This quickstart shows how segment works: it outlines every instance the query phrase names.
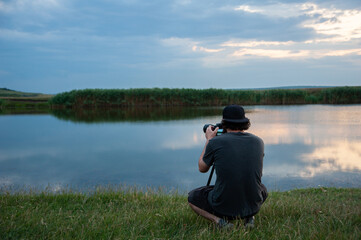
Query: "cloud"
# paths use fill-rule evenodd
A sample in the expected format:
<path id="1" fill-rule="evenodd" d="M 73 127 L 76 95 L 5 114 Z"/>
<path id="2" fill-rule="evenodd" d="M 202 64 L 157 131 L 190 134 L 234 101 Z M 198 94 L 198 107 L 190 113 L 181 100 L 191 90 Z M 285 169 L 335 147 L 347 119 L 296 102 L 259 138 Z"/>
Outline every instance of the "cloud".
<path id="1" fill-rule="evenodd" d="M 361 48 L 347 49 L 338 50 L 330 49 L 317 50 L 311 49 L 304 49 L 302 43 L 300 44 L 295 44 L 289 49 L 283 50 L 285 49 L 276 49 L 254 48 L 241 48 L 233 52 L 232 56 L 237 57 L 252 57 L 250 56 L 260 57 L 277 58 L 282 59 L 280 58 L 294 59 L 298 58 L 303 59 L 311 58 L 315 59 L 320 58 L 332 56 L 336 56 L 357 55 L 355 56 L 361 55 Z M 289 44 L 284 44 L 287 45 Z"/>
<path id="2" fill-rule="evenodd" d="M 202 146 L 204 143 L 204 135 L 205 134 L 194 131 L 191 135 L 187 132 L 187 134 L 181 135 L 174 138 L 168 139 L 161 144 L 161 148 L 174 150 L 193 149 L 197 147 Z"/>
<path id="3" fill-rule="evenodd" d="M 348 9 L 344 10 L 333 7 L 328 8 L 322 7 L 314 3 L 291 3 L 287 4 L 281 3 L 271 4 L 273 5 L 259 6 L 240 5 L 233 10 L 259 14 L 274 18 L 293 18 L 301 16 L 308 18 L 301 25 L 301 27 L 313 29 L 321 37 L 328 37 L 327 40 L 323 39 L 323 41 L 337 42 L 340 41 L 348 41 L 355 38 L 361 38 L 361 9 Z M 319 41 L 316 39 L 312 41 Z"/>
<path id="4" fill-rule="evenodd" d="M 59 67 L 76 80 L 80 69 L 91 68 L 96 76 L 109 74 L 108 78 L 118 84 L 120 76 L 124 79 L 153 79 L 146 82 L 147 86 L 163 86 L 171 77 L 176 78 L 186 75 L 190 79 L 196 79 L 200 82 L 216 76 L 211 70 L 221 72 L 221 68 L 228 67 L 233 70 L 227 71 L 229 78 L 240 83 L 239 73 L 243 67 L 256 63 L 275 66 L 290 59 L 290 64 L 299 64 L 304 67 L 311 62 L 313 67 L 319 66 L 321 57 L 323 66 L 353 66 L 361 64 L 360 54 L 361 42 L 359 22 L 360 4 L 352 3 L 348 0 L 343 4 L 332 1 L 333 4 L 341 4 L 344 9 L 331 5 L 330 1 L 317 3 L 281 3 L 273 1 L 250 1 L 240 7 L 240 2 L 235 0 L 220 1 L 212 0 L 193 1 L 189 0 L 160 1 L 120 0 L 93 1 L 89 2 L 62 0 L 0 0 L 0 30 L 1 52 L 6 52 L 0 60 L 3 70 L 10 73 L 14 82 L 29 78 L 37 74 L 57 76 Z M 34 68 L 24 69 L 24 65 L 30 66 L 49 64 L 55 71 L 41 70 L 33 71 Z M 292 70 L 283 68 L 279 71 L 285 76 Z M 248 70 L 252 79 L 256 79 L 254 70 Z M 143 71 L 132 71 L 128 69 L 140 69 L 148 71 L 146 77 Z M 359 70 L 353 67 L 353 78 Z M 183 69 L 192 69 L 192 73 Z M 83 75 L 79 77 L 88 78 Z"/>
<path id="5" fill-rule="evenodd" d="M 201 47 L 194 45 L 192 48 L 192 49 L 195 53 L 197 51 L 209 53 L 215 53 L 220 52 L 224 50 L 223 48 L 219 49 L 212 49 Z"/>
<path id="6" fill-rule="evenodd" d="M 296 17 L 300 16 L 304 14 L 305 6 L 304 4 L 298 4 L 292 3 L 288 4 L 282 3 L 275 3 L 275 4 L 260 6 L 241 5 L 234 8 L 235 11 L 241 11 L 249 13 L 261 14 L 270 17 L 285 18 Z"/>
<path id="7" fill-rule="evenodd" d="M 62 5 L 59 0 L 16 0 L 14 1 L 4 2 L 0 2 L 0 11 L 3 12 L 8 12 L 6 13 L 21 11 L 33 11 L 40 12 L 46 9 L 57 9 L 62 7 Z"/>
<path id="8" fill-rule="evenodd" d="M 0 29 L 0 39 L 16 40 L 29 41 L 41 41 L 58 40 L 63 37 L 61 37 L 57 32 L 52 32 L 38 33 L 28 32 L 10 29 Z"/>
<path id="9" fill-rule="evenodd" d="M 337 9 L 334 7 L 322 7 L 313 3 L 278 3 L 270 5 L 260 6 L 242 5 L 234 8 L 235 11 L 241 11 L 253 14 L 264 15 L 271 18 L 289 18 L 302 16 L 299 23 L 295 28 L 306 29 L 311 29 L 316 33 L 305 40 L 301 41 L 290 40 L 286 41 L 268 41 L 260 39 L 233 39 L 222 41 L 203 39 L 194 39 L 188 38 L 180 40 L 179 38 L 169 38 L 175 43 L 182 47 L 182 52 L 192 53 L 188 50 L 192 49 L 194 54 L 201 53 L 210 55 L 204 56 L 198 60 L 202 61 L 204 66 L 213 67 L 229 65 L 242 64 L 242 59 L 257 58 L 301 60 L 308 59 L 317 59 L 329 57 L 360 56 L 361 52 L 360 43 L 361 45 L 361 9 L 355 9 L 351 10 Z M 351 60 L 356 64 L 360 61 Z"/>
<path id="10" fill-rule="evenodd" d="M 310 55 L 309 51 L 302 50 L 302 51 L 281 50 L 264 49 L 242 49 L 234 52 L 232 56 L 238 57 L 251 56 L 265 57 L 274 58 L 296 58 L 308 56 Z"/>
<path id="11" fill-rule="evenodd" d="M 326 9 L 320 9 L 316 7 L 311 13 L 320 17 L 313 19 L 304 23 L 302 27 L 314 29 L 316 33 L 320 35 L 324 35 L 328 41 L 333 42 L 339 42 L 348 41 L 352 39 L 361 39 L 361 10 L 348 10 Z M 325 41 L 325 39 L 322 40 Z"/>
<path id="12" fill-rule="evenodd" d="M 174 3 L 174 4 L 179 5 L 188 5 L 192 3 L 192 0 L 175 0 Z"/>
<path id="13" fill-rule="evenodd" d="M 176 37 L 172 37 L 170 38 L 166 38 L 161 40 L 164 45 L 171 46 L 175 46 L 190 47 L 196 45 L 194 44 L 198 44 L 199 43 L 195 41 L 190 38 L 182 38 Z"/>
<path id="14" fill-rule="evenodd" d="M 221 44 L 221 46 L 228 47 L 254 47 L 262 45 L 267 46 L 273 46 L 286 45 L 290 45 L 295 43 L 296 42 L 290 41 L 283 42 L 277 41 L 255 41 L 257 40 L 251 41 L 241 41 L 239 42 L 235 40 L 231 40 Z"/>
<path id="15" fill-rule="evenodd" d="M 193 48 L 199 44 L 199 42 L 194 40 L 190 38 L 184 38 L 172 37 L 170 38 L 160 39 L 160 41 L 161 45 L 162 45 L 169 48 L 170 47 L 176 49 L 176 52 L 178 52 L 182 55 L 193 52 L 196 50 Z"/>
<path id="16" fill-rule="evenodd" d="M 262 13 L 265 11 L 261 9 L 256 9 L 247 5 L 242 5 L 240 6 L 235 8 L 235 10 L 240 11 L 242 11 L 252 13 Z"/>
<path id="17" fill-rule="evenodd" d="M 361 55 L 361 48 L 357 49 L 353 49 L 343 50 L 333 50 L 327 51 L 322 55 L 325 56 L 338 56 L 355 55 Z"/>

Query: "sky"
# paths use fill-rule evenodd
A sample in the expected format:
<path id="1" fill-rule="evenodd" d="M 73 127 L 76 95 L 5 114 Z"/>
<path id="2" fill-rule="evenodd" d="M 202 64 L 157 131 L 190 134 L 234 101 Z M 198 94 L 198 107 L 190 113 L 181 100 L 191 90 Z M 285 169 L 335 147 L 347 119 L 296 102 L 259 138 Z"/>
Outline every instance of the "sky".
<path id="1" fill-rule="evenodd" d="M 104 0 L 100 1 L 60 0 L 0 0 L 0 87 L 29 92 L 56 93 L 75 89 L 94 88 L 225 88 L 258 88 L 288 86 L 361 86 L 361 0 L 288 1 L 184 0 Z"/>

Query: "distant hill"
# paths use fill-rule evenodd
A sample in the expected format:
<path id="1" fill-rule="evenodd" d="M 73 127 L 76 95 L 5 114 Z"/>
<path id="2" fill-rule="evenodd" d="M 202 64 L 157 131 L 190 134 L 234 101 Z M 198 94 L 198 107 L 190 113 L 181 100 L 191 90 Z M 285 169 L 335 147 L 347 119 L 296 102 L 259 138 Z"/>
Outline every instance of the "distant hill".
<path id="1" fill-rule="evenodd" d="M 0 88 L 0 91 L 10 91 L 15 92 L 15 91 L 10 89 L 4 88 Z"/>
<path id="2" fill-rule="evenodd" d="M 243 88 L 231 89 L 234 90 L 265 90 L 282 89 L 307 89 L 328 88 L 339 87 L 337 86 L 281 86 L 279 87 L 258 88 Z"/>
<path id="3" fill-rule="evenodd" d="M 19 91 L 13 90 L 6 88 L 0 88 L 0 97 L 3 98 L 25 98 L 29 97 L 36 98 L 47 98 L 53 96 L 51 95 L 50 95 L 38 93 L 21 92 Z"/>

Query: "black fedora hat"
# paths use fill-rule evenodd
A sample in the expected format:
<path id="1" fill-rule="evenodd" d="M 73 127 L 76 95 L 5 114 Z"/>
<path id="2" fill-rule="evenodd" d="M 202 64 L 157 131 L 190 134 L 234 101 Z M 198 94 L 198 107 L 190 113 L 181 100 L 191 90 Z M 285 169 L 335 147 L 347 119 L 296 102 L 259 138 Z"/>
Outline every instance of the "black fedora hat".
<path id="1" fill-rule="evenodd" d="M 227 122 L 234 123 L 244 123 L 249 122 L 249 119 L 245 117 L 245 113 L 244 108 L 238 105 L 228 105 L 230 106 L 226 106 L 223 110 L 223 120 Z"/>

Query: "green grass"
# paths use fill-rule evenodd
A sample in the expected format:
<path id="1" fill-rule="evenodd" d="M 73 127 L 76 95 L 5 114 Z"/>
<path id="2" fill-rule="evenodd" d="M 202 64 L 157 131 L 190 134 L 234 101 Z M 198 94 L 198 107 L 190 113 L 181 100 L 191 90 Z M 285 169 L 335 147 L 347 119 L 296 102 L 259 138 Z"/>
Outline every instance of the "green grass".
<path id="1" fill-rule="evenodd" d="M 335 88 L 305 89 L 280 89 L 258 90 L 235 90 L 213 89 L 173 89 L 165 88 L 161 89 L 157 88 L 149 89 L 93 89 L 75 90 L 68 92 L 60 93 L 49 100 L 53 108 L 73 108 L 77 109 L 82 108 L 105 108 L 131 106 L 222 106 L 231 104 L 250 105 L 270 105 L 293 104 L 350 104 L 361 103 L 361 87 L 337 87 Z"/>
<path id="2" fill-rule="evenodd" d="M 17 91 L 5 88 L 0 88 L 0 97 L 4 97 L 11 98 L 13 97 L 18 98 L 26 98 L 30 97 L 35 98 L 48 98 L 52 96 L 52 95 L 43 94 L 39 93 L 35 93 L 25 92 Z"/>
<path id="3" fill-rule="evenodd" d="M 360 239 L 361 217 L 360 205 L 361 201 L 361 189 L 350 189 L 318 188 L 316 189 L 295 190 L 288 192 L 270 192 L 269 197 L 256 217 L 256 227 L 252 230 L 246 230 L 236 221 L 237 227 L 230 231 L 219 231 L 214 225 L 193 213 L 187 204 L 187 197 L 178 193 L 168 194 L 160 192 L 148 191 L 142 192 L 135 190 L 109 190 L 99 191 L 88 194 L 71 192 L 55 193 L 44 192 L 40 193 L 20 193 L 10 194 L 3 191 L 0 197 L 0 239 Z"/>
<path id="4" fill-rule="evenodd" d="M 0 88 L 0 114 L 5 114 L 28 113 L 45 113 L 50 110 L 49 99 L 53 97 L 53 95 L 34 93 L 21 92 L 12 90 L 5 88 Z"/>

